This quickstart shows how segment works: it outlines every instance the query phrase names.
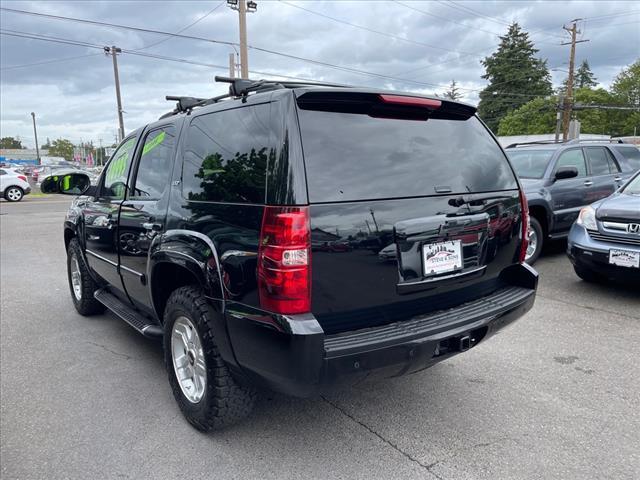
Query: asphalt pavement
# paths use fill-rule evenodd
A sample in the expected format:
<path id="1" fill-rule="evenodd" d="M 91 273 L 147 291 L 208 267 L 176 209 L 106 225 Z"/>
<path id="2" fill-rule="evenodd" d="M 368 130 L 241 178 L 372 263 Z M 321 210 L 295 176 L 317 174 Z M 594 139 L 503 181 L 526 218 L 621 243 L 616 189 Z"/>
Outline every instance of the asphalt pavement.
<path id="1" fill-rule="evenodd" d="M 248 420 L 224 431 L 203 435 L 186 424 L 172 396 L 164 370 L 160 343 L 145 339 L 110 314 L 84 319 L 73 310 L 67 282 L 62 222 L 69 199 L 56 196 L 29 199 L 15 205 L 0 201 L 0 475 L 2 479 L 174 478 L 257 479 L 582 479 L 589 478 L 640 479 L 640 291 L 620 285 L 593 285 L 580 281 L 574 274 L 559 242 L 548 249 L 536 266 L 542 278 L 533 310 L 508 329 L 474 349 L 418 374 L 334 390 L 318 399 L 302 400 L 265 394 Z"/>

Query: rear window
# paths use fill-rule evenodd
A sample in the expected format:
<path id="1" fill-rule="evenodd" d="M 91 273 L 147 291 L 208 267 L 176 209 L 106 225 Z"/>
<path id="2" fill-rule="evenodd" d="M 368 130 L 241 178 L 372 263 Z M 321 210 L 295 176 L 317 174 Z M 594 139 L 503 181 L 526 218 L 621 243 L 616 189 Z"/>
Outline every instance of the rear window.
<path id="1" fill-rule="evenodd" d="M 506 152 L 518 176 L 522 178 L 541 178 L 543 177 L 548 164 L 554 152 L 553 150 L 507 150 Z"/>
<path id="2" fill-rule="evenodd" d="M 614 147 L 622 156 L 626 157 L 627 163 L 629 163 L 633 170 L 637 170 L 640 169 L 640 150 L 635 147 Z"/>
<path id="3" fill-rule="evenodd" d="M 476 117 L 460 120 L 431 118 L 425 121 L 376 118 L 367 115 L 299 109 L 299 114 L 310 202 L 330 202 L 432 195 L 440 193 L 461 193 L 517 189 L 517 182 L 501 149 Z"/>

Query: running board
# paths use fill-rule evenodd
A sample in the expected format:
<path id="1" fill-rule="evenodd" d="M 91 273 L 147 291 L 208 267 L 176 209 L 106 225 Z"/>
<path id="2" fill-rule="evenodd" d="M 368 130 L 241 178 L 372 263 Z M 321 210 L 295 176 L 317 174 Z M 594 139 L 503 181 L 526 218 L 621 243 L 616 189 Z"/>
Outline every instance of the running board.
<path id="1" fill-rule="evenodd" d="M 107 290 L 103 288 L 94 292 L 94 297 L 111 311 L 144 336 L 151 338 L 161 338 L 163 335 L 163 328 L 156 324 L 150 323 L 150 321 L 132 308 L 124 303 L 114 295 Z"/>

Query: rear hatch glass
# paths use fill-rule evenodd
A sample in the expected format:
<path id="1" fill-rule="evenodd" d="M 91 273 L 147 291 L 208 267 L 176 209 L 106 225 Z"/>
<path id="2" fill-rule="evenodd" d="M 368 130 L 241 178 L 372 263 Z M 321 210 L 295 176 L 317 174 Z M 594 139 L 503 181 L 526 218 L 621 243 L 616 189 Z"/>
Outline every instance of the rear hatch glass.
<path id="1" fill-rule="evenodd" d="M 487 130 L 475 116 L 445 116 L 423 120 L 403 119 L 401 115 L 395 118 L 375 118 L 366 114 L 316 110 L 302 107 L 299 111 L 299 117 L 307 176 L 310 203 L 352 201 L 462 193 L 471 193 L 517 189 L 517 182 L 504 154 Z"/>

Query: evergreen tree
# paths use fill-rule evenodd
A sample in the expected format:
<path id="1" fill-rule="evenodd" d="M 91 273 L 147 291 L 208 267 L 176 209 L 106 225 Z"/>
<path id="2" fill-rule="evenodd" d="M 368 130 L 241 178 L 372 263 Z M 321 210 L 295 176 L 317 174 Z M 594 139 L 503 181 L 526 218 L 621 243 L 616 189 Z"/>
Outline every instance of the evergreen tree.
<path id="1" fill-rule="evenodd" d="M 575 76 L 574 88 L 589 88 L 596 87 L 598 83 L 592 71 L 591 71 L 587 60 L 585 58 L 577 70 Z"/>
<path id="2" fill-rule="evenodd" d="M 513 23 L 506 34 L 500 37 L 501 41 L 499 47 L 491 56 L 487 57 L 481 62 L 486 69 L 483 78 L 488 80 L 489 84 L 480 94 L 478 113 L 492 130 L 496 131 L 501 119 L 509 113 L 517 109 L 536 96 L 546 96 L 552 94 L 552 87 L 550 75 L 545 61 L 534 57 L 538 50 L 534 48 L 533 43 L 529 40 L 528 33 L 524 32 L 517 23 Z"/>
<path id="3" fill-rule="evenodd" d="M 9 137 L 4 137 L 0 139 L 0 148 L 7 149 L 22 149 L 23 147 L 19 138 Z"/>
<path id="4" fill-rule="evenodd" d="M 444 93 L 443 97 L 447 99 L 455 101 L 461 98 L 462 98 L 463 95 L 459 92 L 459 88 L 457 86 L 457 82 L 453 79 L 448 90 Z"/>

